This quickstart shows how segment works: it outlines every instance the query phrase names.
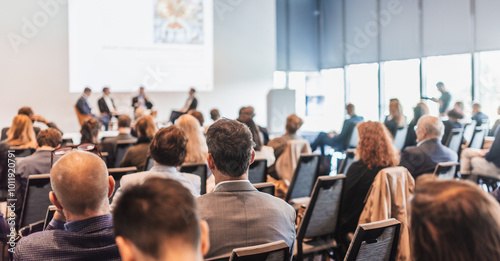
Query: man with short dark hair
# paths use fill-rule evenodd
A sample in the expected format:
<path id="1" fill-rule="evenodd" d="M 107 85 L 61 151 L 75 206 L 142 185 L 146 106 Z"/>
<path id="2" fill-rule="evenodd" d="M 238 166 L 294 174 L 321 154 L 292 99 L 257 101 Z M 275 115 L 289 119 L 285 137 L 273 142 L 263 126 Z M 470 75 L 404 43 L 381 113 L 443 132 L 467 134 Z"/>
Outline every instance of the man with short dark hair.
<path id="1" fill-rule="evenodd" d="M 34 233 L 21 239 L 16 246 L 14 254 L 14 260 L 31 260 L 35 261 L 44 260 L 120 260 L 118 248 L 114 239 L 112 217 L 110 212 L 108 199 L 114 191 L 114 179 L 109 175 L 105 164 L 100 157 L 90 152 L 76 151 L 70 151 L 56 162 L 51 170 L 51 184 L 52 190 L 49 195 L 50 201 L 55 205 L 57 209 L 52 220 L 45 231 Z"/>
<path id="2" fill-rule="evenodd" d="M 138 108 L 152 109 L 153 105 L 150 101 L 148 97 L 145 93 L 145 89 L 142 85 L 139 89 L 139 95 L 132 98 L 132 106 L 134 107 L 134 111 Z"/>
<path id="3" fill-rule="evenodd" d="M 53 128 L 59 131 L 62 136 L 62 132 L 56 125 L 56 124 L 45 119 L 43 116 L 39 115 L 35 115 L 31 107 L 23 107 L 18 110 L 18 115 L 22 114 L 27 116 L 31 119 L 33 123 L 38 122 L 44 123 L 48 128 Z M 7 133 L 9 129 L 9 127 L 7 127 L 2 129 L 1 138 L 1 140 L 5 140 L 7 137 Z M 41 129 L 39 127 L 33 126 L 34 131 L 36 136 L 39 133 Z"/>
<path id="4" fill-rule="evenodd" d="M 102 123 L 105 127 L 105 131 L 109 129 L 109 123 L 112 117 L 117 115 L 117 112 L 116 107 L 113 100 L 110 96 L 110 91 L 109 87 L 104 87 L 103 90 L 103 95 L 98 101 L 98 105 L 101 115 L 99 118 Z"/>
<path id="5" fill-rule="evenodd" d="M 153 177 L 170 178 L 178 181 L 188 189 L 196 197 L 200 195 L 200 191 L 201 181 L 199 176 L 192 174 L 182 173 L 177 170 L 178 166 L 182 165 L 186 156 L 187 151 L 186 147 L 187 143 L 187 138 L 182 130 L 173 125 L 166 128 L 163 128 L 158 131 L 150 144 L 149 153 L 155 162 L 154 167 L 147 171 L 131 174 L 124 175 L 120 181 L 120 187 L 117 191 L 112 203 L 112 210 L 115 206 L 116 202 L 121 195 L 123 190 L 130 186 L 144 183 L 149 178 Z"/>
<path id="6" fill-rule="evenodd" d="M 478 103 L 474 103 L 472 108 L 473 112 L 473 116 L 470 119 L 476 121 L 477 126 L 479 126 L 483 124 L 484 123 L 488 123 L 489 121 L 489 117 L 481 111 L 481 105 Z"/>
<path id="7" fill-rule="evenodd" d="M 198 202 L 202 219 L 207 221 L 211 230 L 210 237 L 211 248 L 205 258 L 210 258 L 218 256 L 228 256 L 234 248 L 250 246 L 284 240 L 292 251 L 295 240 L 295 210 L 284 201 L 271 195 L 260 192 L 248 181 L 248 169 L 255 157 L 254 144 L 250 130 L 243 124 L 233 120 L 221 119 L 211 125 L 207 132 L 208 158 L 208 165 L 214 174 L 216 186 L 213 192 L 204 195 L 198 198 Z"/>
<path id="8" fill-rule="evenodd" d="M 208 224 L 200 218 L 195 200 L 190 191 L 177 181 L 171 179 L 155 178 L 150 178 L 140 185 L 130 187 L 123 192 L 113 212 L 116 240 L 123 261 L 142 260 L 202 261 L 209 248 Z"/>
<path id="9" fill-rule="evenodd" d="M 76 106 L 78 110 L 80 113 L 81 114 L 85 116 L 90 115 L 93 117 L 94 115 L 90 106 L 89 107 L 88 99 L 91 94 L 92 90 L 88 87 L 86 87 L 82 95 L 78 100 Z"/>
<path id="10" fill-rule="evenodd" d="M 110 169 L 116 166 L 116 157 L 115 153 L 117 146 L 117 141 L 127 141 L 136 142 L 138 138 L 131 136 L 131 118 L 126 115 L 122 115 L 118 117 L 118 132 L 119 134 L 115 137 L 111 137 L 105 138 L 101 144 L 101 151 L 108 153 L 107 161 L 107 165 Z M 117 162 L 118 164 L 121 162 Z"/>
<path id="11" fill-rule="evenodd" d="M 433 98 L 431 100 L 439 104 L 439 112 L 441 117 L 444 117 L 448 109 L 449 105 L 451 101 L 451 94 L 447 91 L 443 82 L 438 82 L 436 85 L 436 86 L 438 90 L 441 94 L 441 96 L 439 99 Z"/>
<path id="12" fill-rule="evenodd" d="M 265 128 L 256 124 L 261 140 L 263 143 L 263 145 L 268 145 L 270 139 L 269 138 L 269 133 L 267 129 L 268 128 Z M 253 106 L 246 106 L 248 107 L 244 107 L 240 108 L 239 113 L 239 117 L 243 116 L 241 115 L 246 115 L 251 117 L 253 119 L 255 116 L 255 110 Z"/>

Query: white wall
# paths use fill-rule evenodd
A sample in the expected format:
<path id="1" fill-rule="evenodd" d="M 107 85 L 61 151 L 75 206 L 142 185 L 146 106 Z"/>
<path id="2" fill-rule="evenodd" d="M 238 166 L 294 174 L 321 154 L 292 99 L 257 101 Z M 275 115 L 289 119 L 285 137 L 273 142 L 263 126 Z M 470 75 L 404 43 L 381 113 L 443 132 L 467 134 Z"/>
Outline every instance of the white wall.
<path id="1" fill-rule="evenodd" d="M 0 0 L 0 127 L 9 126 L 18 109 L 23 106 L 31 106 L 35 112 L 54 122 L 65 132 L 77 132 L 79 128 L 73 107 L 80 94 L 69 94 L 68 79 L 68 28 L 67 23 L 68 15 L 65 0 Z M 275 69 L 276 46 L 275 21 L 275 1 L 265 0 L 215 0 L 214 25 L 214 46 L 215 86 L 212 92 L 198 93 L 199 109 L 205 116 L 205 121 L 209 122 L 209 109 L 218 107 L 223 117 L 236 118 L 240 106 L 251 105 L 256 108 L 256 123 L 266 125 L 266 96 L 273 83 L 273 73 Z M 187 93 L 148 93 L 161 120 L 167 120 L 172 110 L 183 107 Z M 117 107 L 127 109 L 135 93 L 112 93 Z M 38 20 L 37 33 L 25 29 L 24 19 Z M 100 95 L 100 86 L 93 86 L 95 90 L 90 99 L 91 104 L 97 112 L 97 100 Z M 23 37 L 26 41 L 17 46 L 18 50 L 9 41 L 13 34 Z M 52 8 L 50 13 L 45 12 L 42 5 L 58 1 L 59 10 Z"/>

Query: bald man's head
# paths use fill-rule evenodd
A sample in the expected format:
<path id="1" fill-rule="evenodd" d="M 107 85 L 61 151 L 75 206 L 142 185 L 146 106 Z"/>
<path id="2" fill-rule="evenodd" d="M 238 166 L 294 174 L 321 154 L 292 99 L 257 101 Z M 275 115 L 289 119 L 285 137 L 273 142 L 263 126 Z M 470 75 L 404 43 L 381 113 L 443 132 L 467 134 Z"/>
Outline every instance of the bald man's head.
<path id="1" fill-rule="evenodd" d="M 53 191 L 64 209 L 76 215 L 80 215 L 100 209 L 107 201 L 109 186 L 108 172 L 104 161 L 96 155 L 88 152 L 80 151 L 72 151 L 59 159 L 54 165 L 51 170 L 51 183 Z"/>
<path id="2" fill-rule="evenodd" d="M 444 133 L 444 125 L 440 119 L 436 117 L 432 116 L 423 116 L 418 120 L 417 125 L 417 141 L 420 141 L 428 139 L 441 139 Z"/>

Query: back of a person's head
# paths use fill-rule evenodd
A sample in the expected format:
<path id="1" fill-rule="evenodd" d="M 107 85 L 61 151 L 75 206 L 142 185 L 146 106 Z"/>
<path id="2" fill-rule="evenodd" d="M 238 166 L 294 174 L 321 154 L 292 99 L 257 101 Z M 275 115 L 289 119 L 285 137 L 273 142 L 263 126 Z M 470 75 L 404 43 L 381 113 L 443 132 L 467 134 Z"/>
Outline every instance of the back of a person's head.
<path id="1" fill-rule="evenodd" d="M 444 125 L 442 121 L 438 118 L 433 116 L 425 115 L 420 118 L 417 124 L 417 128 L 421 128 L 425 130 L 427 134 L 426 137 L 428 139 L 441 139 L 444 134 Z"/>
<path id="2" fill-rule="evenodd" d="M 191 115 L 186 114 L 181 116 L 176 120 L 175 125 L 181 129 L 182 129 L 188 141 L 186 146 L 187 152 L 185 162 L 205 162 L 207 155 L 208 151 L 205 138 L 200 128 L 200 125 L 197 119 Z"/>
<path id="3" fill-rule="evenodd" d="M 369 169 L 377 167 L 390 167 L 398 164 L 393 145 L 393 141 L 390 134 L 385 125 L 379 122 L 373 122 L 369 121 L 360 123 L 357 126 L 359 137 L 357 152 L 358 156 Z"/>
<path id="4" fill-rule="evenodd" d="M 133 253 L 126 251 L 122 248 L 131 248 L 130 242 L 140 251 L 134 260 L 142 260 L 145 256 L 149 260 L 178 260 L 175 255 L 182 251 L 184 255 L 188 252 L 198 258 L 192 260 L 202 259 L 202 241 L 207 239 L 206 223 L 202 222 L 198 212 L 196 201 L 189 191 L 176 180 L 159 178 L 150 178 L 141 185 L 133 186 L 125 190 L 119 199 L 113 211 L 114 230 L 117 237 L 117 243 L 124 259 L 129 260 L 124 255 Z"/>
<path id="5" fill-rule="evenodd" d="M 218 120 L 220 118 L 220 114 L 218 110 L 219 109 L 212 109 L 210 112 L 211 119 L 214 121 Z"/>
<path id="6" fill-rule="evenodd" d="M 90 152 L 78 151 L 71 151 L 55 162 L 50 172 L 52 189 L 63 208 L 75 215 L 86 215 L 100 209 L 108 200 L 109 190 L 109 178 L 105 162 L 98 156 Z"/>
<path id="7" fill-rule="evenodd" d="M 92 91 L 89 87 L 85 87 L 84 89 L 84 93 L 87 93 L 88 94 L 92 92 Z"/>
<path id="8" fill-rule="evenodd" d="M 247 126 L 237 121 L 223 118 L 211 125 L 206 134 L 207 138 L 208 151 L 211 156 L 218 171 L 225 175 L 233 177 L 239 177 L 246 173 L 250 164 L 254 143 L 252 139 L 252 134 Z"/>
<path id="9" fill-rule="evenodd" d="M 355 114 L 355 108 L 354 104 L 350 103 L 346 106 L 346 110 L 349 115 L 353 114 L 351 115 Z"/>
<path id="10" fill-rule="evenodd" d="M 295 134 L 302 125 L 303 124 L 303 120 L 301 118 L 294 114 L 292 114 L 288 116 L 286 122 L 286 129 L 287 133 L 291 134 Z"/>
<path id="11" fill-rule="evenodd" d="M 254 109 L 252 106 L 246 106 L 248 107 L 244 107 L 240 108 L 239 113 L 240 117 L 242 115 L 247 115 L 253 117 L 255 116 Z"/>
<path id="12" fill-rule="evenodd" d="M 205 125 L 204 124 L 204 118 L 203 114 L 199 111 L 195 110 L 192 110 L 188 111 L 188 114 L 194 116 L 192 117 L 196 118 L 200 125 L 201 126 Z"/>
<path id="13" fill-rule="evenodd" d="M 58 147 L 62 142 L 62 137 L 61 132 L 54 128 L 47 128 L 49 129 L 42 130 L 38 133 L 37 138 L 38 147 L 47 146 L 54 148 Z"/>
<path id="14" fill-rule="evenodd" d="M 131 118 L 127 115 L 122 115 L 118 117 L 118 128 L 130 128 L 131 124 Z"/>
<path id="15" fill-rule="evenodd" d="M 500 206 L 492 196 L 483 191 L 475 184 L 467 181 L 443 180 L 434 180 L 417 183 L 416 189 L 411 202 L 411 241 L 414 260 L 421 261 L 455 260 L 459 261 L 474 260 L 497 260 L 500 256 Z"/>
<path id="16" fill-rule="evenodd" d="M 450 119 L 459 120 L 464 118 L 464 116 L 462 112 L 455 108 L 451 110 L 447 112 L 447 114 Z"/>
<path id="17" fill-rule="evenodd" d="M 254 147 L 255 151 L 260 151 L 263 145 L 263 143 L 260 138 L 260 134 L 256 124 L 255 123 L 250 115 L 245 114 L 241 114 L 237 119 L 237 121 L 238 121 L 245 124 L 250 130 L 255 145 Z"/>
<path id="18" fill-rule="evenodd" d="M 26 107 L 28 106 L 24 107 L 23 107 L 18 110 L 18 114 L 23 114 L 29 117 L 31 117 L 34 113 L 31 107 Z"/>
<path id="19" fill-rule="evenodd" d="M 173 125 L 166 128 L 163 128 L 158 131 L 154 137 L 150 145 L 150 150 L 149 152 L 152 158 L 158 163 L 162 165 L 169 166 L 177 166 L 181 165 L 184 161 L 186 156 L 187 151 L 186 147 L 188 141 L 184 131 L 176 126 Z"/>
<path id="20" fill-rule="evenodd" d="M 135 128 L 138 134 L 139 138 L 143 138 L 152 139 L 154 136 L 156 132 L 156 127 L 153 120 L 151 116 L 147 115 L 139 118 L 135 124 Z"/>
<path id="21" fill-rule="evenodd" d="M 394 98 L 392 99 L 390 99 L 389 108 L 389 112 L 392 117 L 397 121 L 400 121 L 403 116 L 403 109 L 401 104 L 398 99 Z"/>
<path id="22" fill-rule="evenodd" d="M 6 141 L 9 145 L 14 146 L 24 146 L 31 147 L 35 148 L 37 144 L 36 143 L 36 137 L 33 128 L 32 120 L 24 114 L 19 114 L 14 117 L 11 126 L 7 132 L 7 137 Z"/>
<path id="23" fill-rule="evenodd" d="M 81 132 L 81 143 L 97 143 L 97 136 L 99 132 L 100 126 L 101 126 L 99 121 L 94 118 L 87 119 L 89 120 L 84 121 L 81 127 L 80 134 Z"/>

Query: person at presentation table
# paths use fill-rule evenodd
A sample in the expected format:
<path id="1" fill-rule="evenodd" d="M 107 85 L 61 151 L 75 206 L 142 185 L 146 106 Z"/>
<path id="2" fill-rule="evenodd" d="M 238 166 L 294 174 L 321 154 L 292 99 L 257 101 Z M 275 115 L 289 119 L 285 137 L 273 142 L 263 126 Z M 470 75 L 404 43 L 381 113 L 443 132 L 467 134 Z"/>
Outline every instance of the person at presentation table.
<path id="1" fill-rule="evenodd" d="M 437 103 L 439 103 L 439 112 L 441 117 L 444 117 L 449 106 L 451 99 L 451 95 L 446 89 L 443 82 L 438 82 L 436 85 L 437 89 L 441 92 L 441 96 L 439 99 L 433 98 L 431 98 L 431 100 Z"/>
<path id="2" fill-rule="evenodd" d="M 118 117 L 116 107 L 113 100 L 110 96 L 110 91 L 109 87 L 104 87 L 103 90 L 103 96 L 98 100 L 98 104 L 101 115 L 99 119 L 101 119 L 100 120 L 104 126 L 106 131 L 109 129 L 109 123 L 111 119 L 112 115 Z"/>
<path id="3" fill-rule="evenodd" d="M 191 110 L 196 110 L 198 102 L 194 95 L 196 92 L 197 91 L 193 88 L 190 88 L 189 95 L 189 96 L 184 107 L 180 112 L 185 113 L 186 113 Z"/>
<path id="4" fill-rule="evenodd" d="M 94 117 L 94 115 L 92 112 L 92 110 L 88 103 L 88 99 L 91 94 L 92 90 L 88 87 L 86 87 L 82 95 L 78 100 L 76 106 L 79 112 L 84 116 L 90 115 L 90 116 Z"/>
<path id="5" fill-rule="evenodd" d="M 139 95 L 132 98 L 132 105 L 134 108 L 134 112 L 137 108 L 142 107 L 148 109 L 152 109 L 153 105 L 145 93 L 145 89 L 142 85 L 139 90 Z"/>

